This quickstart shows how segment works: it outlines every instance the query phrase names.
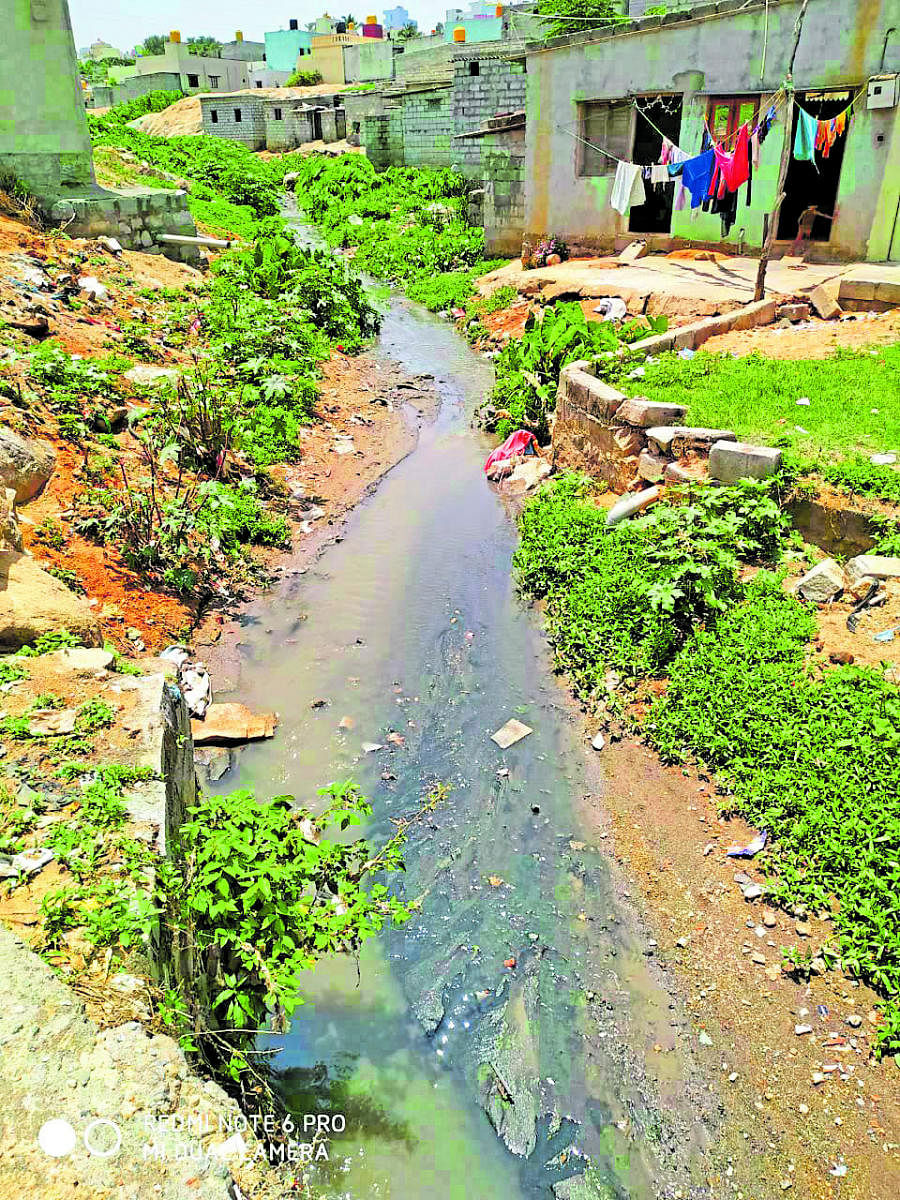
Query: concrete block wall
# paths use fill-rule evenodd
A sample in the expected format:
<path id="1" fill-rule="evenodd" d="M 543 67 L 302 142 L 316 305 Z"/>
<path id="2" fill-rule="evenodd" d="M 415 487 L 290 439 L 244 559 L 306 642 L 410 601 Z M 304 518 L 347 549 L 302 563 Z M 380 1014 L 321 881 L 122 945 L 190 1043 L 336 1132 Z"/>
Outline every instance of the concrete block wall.
<path id="1" fill-rule="evenodd" d="M 520 253 L 525 225 L 525 162 L 526 158 L 525 127 L 491 134 L 477 141 L 481 146 L 481 169 L 484 182 L 484 199 L 483 222 L 485 230 L 485 252 L 487 256 L 516 256 Z"/>
<path id="2" fill-rule="evenodd" d="M 456 56 L 452 98 L 452 108 L 455 134 L 468 133 L 484 126 L 489 119 L 499 114 L 521 111 L 525 108 L 527 79 L 523 62 L 511 60 L 507 57 L 479 57 L 476 50 Z M 467 139 L 455 142 L 454 159 L 464 173 L 472 178 L 485 178 L 482 168 L 482 153 L 485 145 L 482 139 Z M 477 66 L 478 74 L 471 74 L 473 65 Z"/>
<path id="3" fill-rule="evenodd" d="M 451 139 L 454 131 L 452 111 L 452 95 L 449 87 L 411 93 L 405 96 L 402 111 L 403 162 L 408 166 L 449 167 L 454 161 L 455 147 Z"/>
<path id="4" fill-rule="evenodd" d="M 204 134 L 240 142 L 255 151 L 266 147 L 266 126 L 264 98 L 245 94 L 241 95 L 224 94 L 219 96 L 204 96 L 200 98 Z M 235 117 L 238 110 L 241 115 L 240 121 Z M 214 111 L 217 119 L 213 120 Z"/>
<path id="5" fill-rule="evenodd" d="M 61 225 L 70 236 L 91 238 L 103 235 L 113 236 L 127 249 L 163 254 L 173 260 L 195 263 L 200 261 L 199 247 L 157 243 L 157 234 L 167 233 L 196 236 L 196 227 L 187 205 L 186 192 L 179 190 L 156 190 L 133 188 L 82 198 L 74 197 L 57 201 L 49 214 L 54 223 Z"/>
<path id="6" fill-rule="evenodd" d="M 313 140 L 312 109 L 299 102 L 279 101 L 275 100 L 264 104 L 265 118 L 265 145 L 269 151 L 286 151 Z M 281 119 L 276 119 L 276 110 L 281 111 Z"/>

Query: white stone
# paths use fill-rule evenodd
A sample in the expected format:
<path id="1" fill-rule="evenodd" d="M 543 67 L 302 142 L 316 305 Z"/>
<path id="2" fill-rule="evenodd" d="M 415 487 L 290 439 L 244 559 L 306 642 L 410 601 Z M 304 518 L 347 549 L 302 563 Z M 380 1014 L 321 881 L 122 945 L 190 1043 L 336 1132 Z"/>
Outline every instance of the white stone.
<path id="1" fill-rule="evenodd" d="M 835 560 L 829 558 L 815 565 L 798 583 L 797 592 L 805 600 L 817 603 L 828 603 L 837 597 L 844 589 L 845 583 L 843 570 Z"/>

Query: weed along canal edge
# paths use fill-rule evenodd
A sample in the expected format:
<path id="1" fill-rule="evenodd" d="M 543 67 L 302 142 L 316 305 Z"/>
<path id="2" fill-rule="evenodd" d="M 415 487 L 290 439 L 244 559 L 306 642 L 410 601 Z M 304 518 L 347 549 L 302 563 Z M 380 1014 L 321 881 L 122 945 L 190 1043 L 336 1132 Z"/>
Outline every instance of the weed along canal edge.
<path id="1" fill-rule="evenodd" d="M 516 598 L 510 567 L 517 536 L 511 514 L 481 475 L 488 440 L 471 432 L 468 418 L 490 388 L 491 368 L 445 324 L 399 299 L 385 317 L 377 353 L 412 375 L 432 373 L 441 404 L 435 421 L 422 429 L 418 445 L 348 518 L 342 536 L 302 576 L 291 575 L 242 610 L 227 671 L 242 702 L 277 709 L 281 721 L 275 740 L 244 749 L 217 789 L 255 786 L 261 795 L 287 791 L 308 806 L 323 780 L 353 777 L 374 805 L 368 828 L 376 841 L 438 781 L 448 794 L 409 835 L 401 894 L 422 901 L 406 927 L 364 945 L 360 964 L 323 960 L 301 985 L 304 1001 L 271 1064 L 281 1076 L 283 1095 L 296 1110 L 344 1111 L 348 1130 L 333 1141 L 336 1194 L 432 1197 L 440 1179 L 447 1195 L 487 1198 L 500 1188 L 517 1196 L 718 1195 L 715 1164 L 724 1150 L 718 1098 L 697 1062 L 689 1020 L 629 894 L 630 887 L 578 815 L 587 784 L 582 721 L 559 694 L 534 617 Z M 489 737 L 508 717 L 523 720 L 534 732 L 503 752 Z"/>

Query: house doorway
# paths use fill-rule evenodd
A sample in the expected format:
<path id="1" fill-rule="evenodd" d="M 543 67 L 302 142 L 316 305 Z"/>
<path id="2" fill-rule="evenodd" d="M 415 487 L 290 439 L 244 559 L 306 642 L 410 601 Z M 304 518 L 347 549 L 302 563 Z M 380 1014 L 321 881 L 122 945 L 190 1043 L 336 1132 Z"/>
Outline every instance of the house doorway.
<path id="1" fill-rule="evenodd" d="M 632 161 L 644 165 L 659 164 L 664 135 L 677 146 L 681 131 L 683 100 L 680 94 L 636 97 L 635 129 Z M 656 186 L 646 183 L 646 202 L 630 209 L 629 231 L 636 233 L 670 233 L 675 188 L 668 184 Z"/>
<path id="2" fill-rule="evenodd" d="M 319 141 L 323 140 L 322 121 L 322 108 L 314 108 L 312 112 L 313 136 L 313 141 Z"/>
<path id="3" fill-rule="evenodd" d="M 777 234 L 778 240 L 792 240 L 797 237 L 800 214 L 809 206 L 814 206 L 822 212 L 833 215 L 837 198 L 842 164 L 850 125 L 835 142 L 827 159 L 817 150 L 815 154 L 815 162 L 800 161 L 791 156 L 785 184 L 785 197 L 780 212 Z M 797 104 L 818 119 L 828 120 L 838 115 L 846 109 L 852 97 L 851 91 L 810 92 L 797 95 Z M 810 241 L 827 243 L 831 237 L 833 222 L 817 216 L 812 228 Z M 799 114 L 795 109 L 791 140 L 793 146 Z"/>

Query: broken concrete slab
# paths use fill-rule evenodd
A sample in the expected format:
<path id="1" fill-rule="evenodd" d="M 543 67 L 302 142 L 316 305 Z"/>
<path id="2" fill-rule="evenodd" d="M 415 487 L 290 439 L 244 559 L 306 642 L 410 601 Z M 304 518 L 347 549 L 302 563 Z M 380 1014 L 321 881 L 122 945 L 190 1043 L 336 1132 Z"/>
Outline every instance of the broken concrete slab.
<path id="1" fill-rule="evenodd" d="M 628 424 L 641 428 L 650 428 L 675 424 L 686 415 L 685 406 L 655 402 L 643 397 L 633 397 L 624 401 L 616 413 L 616 420 L 620 423 Z"/>
<path id="2" fill-rule="evenodd" d="M 709 483 L 709 477 L 708 467 L 705 460 L 682 460 L 668 463 L 665 470 L 664 482 L 670 485 L 685 485 L 695 483 Z"/>
<path id="3" fill-rule="evenodd" d="M 781 450 L 776 448 L 757 446 L 745 443 L 720 440 L 712 446 L 709 459 L 709 471 L 711 477 L 721 483 L 731 484 L 745 478 L 763 479 L 775 474 L 781 468 L 783 456 Z"/>
<path id="4" fill-rule="evenodd" d="M 532 728 L 514 718 L 508 721 L 490 737 L 501 749 L 506 749 L 528 736 L 533 732 Z"/>
<path id="5" fill-rule="evenodd" d="M 900 557 L 867 554 L 857 556 L 849 560 L 846 565 L 846 571 L 849 583 L 854 583 L 861 578 L 866 576 L 880 580 L 900 578 Z"/>
<path id="6" fill-rule="evenodd" d="M 680 426 L 674 428 L 674 435 L 671 440 L 670 451 L 675 458 L 683 458 L 689 455 L 699 453 L 708 455 L 711 446 L 720 441 L 737 441 L 736 435 L 733 431 L 725 429 L 714 429 L 703 427 L 688 427 Z"/>
<path id="7" fill-rule="evenodd" d="M 177 382 L 179 375 L 179 370 L 172 368 L 168 368 L 144 364 L 138 364 L 124 372 L 123 377 L 131 382 L 140 386 L 157 386 L 163 384 L 169 384 Z"/>
<path id="8" fill-rule="evenodd" d="M 843 314 L 843 310 L 835 297 L 824 284 L 819 284 L 811 290 L 809 297 L 810 303 L 819 317 L 825 320 L 837 319 Z"/>
<path id="9" fill-rule="evenodd" d="M 43 709 L 33 711 L 29 717 L 29 730 L 32 735 L 47 736 L 61 736 L 70 734 L 74 731 L 77 714 L 75 709 Z"/>
<path id="10" fill-rule="evenodd" d="M 616 261 L 620 263 L 627 264 L 637 261 L 639 259 L 647 256 L 649 252 L 649 247 L 646 241 L 635 240 L 623 249 L 617 256 Z"/>
<path id="11" fill-rule="evenodd" d="M 798 595 L 805 600 L 816 603 L 827 603 L 833 600 L 843 592 L 845 584 L 843 568 L 834 560 L 829 558 L 817 564 L 802 577 L 797 586 Z"/>
<path id="12" fill-rule="evenodd" d="M 273 737 L 277 722 L 276 713 L 255 713 L 244 705 L 236 702 L 224 702 L 210 705 L 203 720 L 191 719 L 191 729 L 194 745 L 231 745 Z"/>

